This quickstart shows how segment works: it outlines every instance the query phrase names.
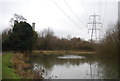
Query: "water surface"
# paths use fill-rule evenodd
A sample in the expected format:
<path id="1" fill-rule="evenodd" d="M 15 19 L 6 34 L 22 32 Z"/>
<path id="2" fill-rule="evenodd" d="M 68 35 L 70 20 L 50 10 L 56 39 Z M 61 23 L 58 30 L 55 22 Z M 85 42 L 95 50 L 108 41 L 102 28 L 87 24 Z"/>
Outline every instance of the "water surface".
<path id="1" fill-rule="evenodd" d="M 45 69 L 44 78 L 49 79 L 47 78 L 56 79 L 117 79 L 118 71 L 118 67 L 116 61 L 108 60 L 103 60 L 105 61 L 100 60 L 96 60 L 96 59 L 89 56 L 70 55 L 62 55 L 64 56 L 58 55 L 42 55 L 32 58 L 32 64 L 34 65 L 33 69 L 35 70 L 36 67 L 40 67 Z M 35 66 L 36 65 L 38 66 Z"/>

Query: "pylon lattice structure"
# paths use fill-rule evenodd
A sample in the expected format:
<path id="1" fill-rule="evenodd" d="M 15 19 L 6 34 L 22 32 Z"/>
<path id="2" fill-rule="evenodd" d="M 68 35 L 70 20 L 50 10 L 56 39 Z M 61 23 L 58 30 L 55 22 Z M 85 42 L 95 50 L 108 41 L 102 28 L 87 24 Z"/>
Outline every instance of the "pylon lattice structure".
<path id="1" fill-rule="evenodd" d="M 89 26 L 90 27 L 89 25 L 91 25 L 91 27 L 92 28 L 88 28 L 88 33 L 91 29 L 91 42 L 93 42 L 93 35 L 95 38 L 97 42 L 97 30 L 101 30 L 96 27 L 99 25 L 101 25 L 102 28 L 102 23 L 97 21 L 99 20 L 100 22 L 100 16 L 95 14 L 94 15 L 90 15 L 89 20 L 91 20 L 91 22 L 87 23 L 87 28 Z"/>

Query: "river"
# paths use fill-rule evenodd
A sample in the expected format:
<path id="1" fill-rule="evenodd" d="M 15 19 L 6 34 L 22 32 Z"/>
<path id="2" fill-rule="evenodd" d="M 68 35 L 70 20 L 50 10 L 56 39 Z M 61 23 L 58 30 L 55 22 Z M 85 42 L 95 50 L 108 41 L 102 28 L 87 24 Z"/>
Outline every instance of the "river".
<path id="1" fill-rule="evenodd" d="M 41 56 L 37 56 L 31 59 L 31 62 L 34 67 L 33 66 L 32 70 L 36 70 L 37 67 L 37 70 L 40 68 L 44 69 L 45 71 L 43 75 L 44 78 L 47 79 L 117 79 L 118 77 L 118 67 L 117 60 L 113 60 L 115 61 L 108 59 L 104 60 L 100 59 L 99 60 L 94 57 L 89 55 L 90 56 L 85 55 L 87 56 L 73 55 L 39 55 Z"/>

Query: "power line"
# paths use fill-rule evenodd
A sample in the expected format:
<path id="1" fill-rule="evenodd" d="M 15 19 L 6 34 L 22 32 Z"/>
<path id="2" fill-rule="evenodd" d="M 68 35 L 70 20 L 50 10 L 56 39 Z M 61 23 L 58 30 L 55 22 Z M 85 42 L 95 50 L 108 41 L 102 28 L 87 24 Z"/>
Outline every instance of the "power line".
<path id="1" fill-rule="evenodd" d="M 97 9 L 99 14 L 100 9 L 99 11 L 99 0 L 97 0 L 96 5 L 97 3 Z"/>
<path id="2" fill-rule="evenodd" d="M 107 4 L 106 0 L 105 0 L 104 5 L 105 5 L 104 8 L 103 17 L 103 21 L 104 21 L 106 13 L 105 13 L 107 9 L 105 8 L 107 8 Z"/>
<path id="3" fill-rule="evenodd" d="M 102 0 L 101 0 L 97 2 L 99 3 L 99 10 L 101 16 L 102 14 Z"/>
<path id="4" fill-rule="evenodd" d="M 89 16 L 87 12 L 88 10 L 86 12 L 86 9 L 82 1 L 82 0 L 80 1 L 82 2 L 80 2 L 83 8 L 86 15 L 87 16 Z"/>
<path id="5" fill-rule="evenodd" d="M 105 9 L 103 9 L 102 22 L 103 22 L 102 27 L 103 27 L 105 23 L 105 19 L 107 8 L 107 1 L 106 0 L 102 1 L 104 2 L 103 6 L 104 4 L 103 8 Z M 102 29 L 101 32 L 103 32 Z"/>
<path id="6" fill-rule="evenodd" d="M 79 24 L 78 24 L 73 20 L 72 20 L 70 16 L 68 16 L 65 12 L 55 1 L 56 0 L 52 0 L 55 5 L 60 9 L 67 18 L 77 26 L 80 27 Z"/>
<path id="7" fill-rule="evenodd" d="M 101 0 L 101 15 L 103 15 L 103 0 Z"/>
<path id="8" fill-rule="evenodd" d="M 81 20 L 80 19 L 70 6 L 67 2 L 68 1 L 64 0 L 65 3 L 71 11 L 80 22 Z"/>
<path id="9" fill-rule="evenodd" d="M 100 12 L 101 15 L 102 20 L 101 18 L 102 22 L 104 20 L 103 17 L 104 19 L 104 14 L 105 10 L 104 12 L 103 0 L 100 0 L 101 4 L 99 5 L 101 6 L 100 8 L 101 14 Z M 99 34 L 98 38 L 99 36 L 99 40 L 101 37 L 100 36 L 102 32 L 102 30 L 100 30 Z M 103 27 L 103 24 L 101 24 L 101 27 Z"/>

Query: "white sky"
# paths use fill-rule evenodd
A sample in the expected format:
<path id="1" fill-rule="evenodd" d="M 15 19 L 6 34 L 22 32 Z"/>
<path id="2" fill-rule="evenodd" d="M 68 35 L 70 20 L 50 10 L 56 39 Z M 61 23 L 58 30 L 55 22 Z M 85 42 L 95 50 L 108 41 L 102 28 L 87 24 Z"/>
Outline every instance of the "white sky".
<path id="1" fill-rule="evenodd" d="M 35 30 L 38 31 L 40 31 L 44 29 L 49 27 L 52 28 L 56 35 L 60 37 L 67 37 L 68 34 L 72 36 L 70 37 L 79 37 L 87 40 L 90 39 L 90 33 L 88 33 L 88 29 L 86 26 L 87 23 L 91 21 L 89 21 L 89 16 L 95 13 L 101 16 L 101 23 L 103 24 L 103 28 L 101 28 L 102 33 L 104 33 L 106 29 L 107 29 L 109 24 L 115 24 L 118 18 L 118 6 L 117 2 L 120 0 L 4 0 L 0 0 L 0 29 L 2 30 L 9 27 L 9 22 L 10 18 L 12 18 L 14 13 L 19 14 L 25 17 L 30 24 L 33 22 L 37 23 L 36 24 Z M 72 9 L 77 16 L 79 18 L 76 18 L 76 17 L 65 3 L 65 1 L 67 2 L 67 3 Z M 58 6 L 56 6 L 55 2 L 56 4 L 57 2 Z M 60 8 L 58 8 L 59 5 Z M 100 28 L 99 25 L 98 28 Z M 61 8 L 62 10 L 59 9 Z M 64 12 L 61 11 L 63 10 Z M 69 15 L 69 19 L 68 17 Z"/>

